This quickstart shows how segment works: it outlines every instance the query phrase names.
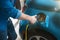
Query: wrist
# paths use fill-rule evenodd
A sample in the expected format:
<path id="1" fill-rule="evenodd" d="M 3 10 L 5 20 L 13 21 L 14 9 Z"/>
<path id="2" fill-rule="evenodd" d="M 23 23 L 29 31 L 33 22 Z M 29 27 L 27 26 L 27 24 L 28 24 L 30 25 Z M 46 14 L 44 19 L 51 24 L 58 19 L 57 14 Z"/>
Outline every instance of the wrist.
<path id="1" fill-rule="evenodd" d="M 32 20 L 32 17 L 30 15 L 27 20 L 30 21 Z"/>

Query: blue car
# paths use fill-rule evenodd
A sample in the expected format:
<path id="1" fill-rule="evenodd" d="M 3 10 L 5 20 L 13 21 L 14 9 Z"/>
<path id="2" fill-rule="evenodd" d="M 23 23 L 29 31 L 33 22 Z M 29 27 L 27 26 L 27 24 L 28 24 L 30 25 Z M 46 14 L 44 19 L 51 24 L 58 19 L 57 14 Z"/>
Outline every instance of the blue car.
<path id="1" fill-rule="evenodd" d="M 32 25 L 33 24 L 31 24 L 26 20 L 21 20 L 20 34 L 22 35 L 22 39 L 25 40 L 25 39 L 28 40 L 60 40 L 60 11 L 58 3 L 60 1 L 54 0 L 27 0 L 26 3 L 27 4 L 27 8 L 25 9 L 25 13 L 31 16 L 41 14 L 42 13 L 46 15 L 46 16 L 45 20 L 41 22 L 39 21 Z"/>

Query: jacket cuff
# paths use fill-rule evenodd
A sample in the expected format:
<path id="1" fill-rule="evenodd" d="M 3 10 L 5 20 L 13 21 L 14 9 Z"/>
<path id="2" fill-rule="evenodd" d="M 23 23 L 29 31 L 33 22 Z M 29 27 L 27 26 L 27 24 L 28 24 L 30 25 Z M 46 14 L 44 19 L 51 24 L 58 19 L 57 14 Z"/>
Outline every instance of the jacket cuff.
<path id="1" fill-rule="evenodd" d="M 19 17 L 23 14 L 22 13 L 19 9 L 16 17 L 15 16 L 16 19 L 21 18 Z"/>

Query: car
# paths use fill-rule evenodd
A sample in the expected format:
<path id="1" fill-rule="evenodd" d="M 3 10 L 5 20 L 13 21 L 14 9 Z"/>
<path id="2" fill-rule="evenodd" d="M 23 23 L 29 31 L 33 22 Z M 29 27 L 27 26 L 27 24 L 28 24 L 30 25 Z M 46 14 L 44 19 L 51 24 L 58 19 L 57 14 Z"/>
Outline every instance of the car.
<path id="1" fill-rule="evenodd" d="M 21 25 L 22 25 L 20 29 L 20 34 L 22 35 L 22 39 L 25 40 L 60 40 L 60 12 L 59 3 L 58 5 L 59 1 L 55 0 L 29 0 L 25 3 L 27 3 L 27 8 L 25 9 L 25 13 L 31 16 L 38 15 L 36 16 L 40 15 L 42 13 L 46 15 L 46 16 L 45 20 L 41 22 L 42 21 L 37 20 L 38 22 L 34 24 L 33 25 L 28 22 L 29 21 L 23 20 L 22 21 Z M 37 18 L 38 18 L 39 17 L 37 17 Z"/>

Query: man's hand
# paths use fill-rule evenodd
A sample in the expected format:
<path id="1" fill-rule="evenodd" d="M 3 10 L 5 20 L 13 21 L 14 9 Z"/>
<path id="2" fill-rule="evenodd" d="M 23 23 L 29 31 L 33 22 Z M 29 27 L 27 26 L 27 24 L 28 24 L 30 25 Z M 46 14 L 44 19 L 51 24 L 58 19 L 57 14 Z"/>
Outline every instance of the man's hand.
<path id="1" fill-rule="evenodd" d="M 37 20 L 35 16 L 31 16 L 30 21 L 31 24 L 34 24 Z"/>

